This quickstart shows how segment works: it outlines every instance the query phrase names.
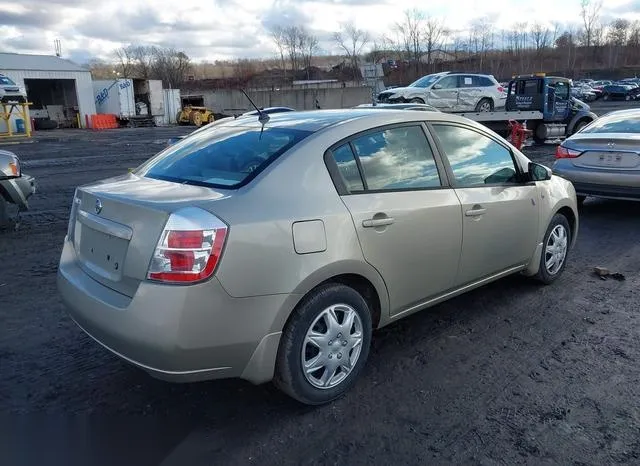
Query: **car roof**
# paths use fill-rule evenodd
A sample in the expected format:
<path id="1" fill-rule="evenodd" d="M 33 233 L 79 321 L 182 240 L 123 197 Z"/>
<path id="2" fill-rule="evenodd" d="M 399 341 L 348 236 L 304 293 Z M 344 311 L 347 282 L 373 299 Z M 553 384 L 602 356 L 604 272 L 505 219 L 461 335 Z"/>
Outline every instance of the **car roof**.
<path id="1" fill-rule="evenodd" d="M 426 120 L 433 121 L 463 122 L 475 126 L 479 124 L 459 116 L 442 112 L 424 112 L 389 109 L 383 112 L 374 108 L 360 107 L 347 109 L 298 111 L 271 114 L 269 120 L 264 127 L 279 128 L 291 128 L 315 132 L 337 125 L 359 120 L 369 120 L 373 126 L 405 122 L 422 121 Z M 251 117 L 245 116 L 222 124 L 230 126 L 261 128 L 261 124 L 257 117 Z"/>

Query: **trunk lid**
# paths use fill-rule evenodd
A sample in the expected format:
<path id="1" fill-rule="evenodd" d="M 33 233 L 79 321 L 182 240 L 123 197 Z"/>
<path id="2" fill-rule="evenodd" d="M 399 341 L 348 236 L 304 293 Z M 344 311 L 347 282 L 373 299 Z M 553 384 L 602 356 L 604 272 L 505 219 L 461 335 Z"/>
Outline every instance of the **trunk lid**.
<path id="1" fill-rule="evenodd" d="M 607 134 L 601 134 L 578 133 L 563 144 L 566 148 L 583 152 L 579 157 L 571 160 L 574 166 L 582 168 L 596 168 L 625 171 L 640 170 L 640 135 L 611 133 Z"/>
<path id="2" fill-rule="evenodd" d="M 146 279 L 150 261 L 170 213 L 186 205 L 195 206 L 228 197 L 210 188 L 180 184 L 128 174 L 91 185 L 77 188 L 78 208 L 75 216 L 72 240 L 78 262 L 85 272 L 101 284 L 130 297 L 134 295 L 140 282 Z"/>

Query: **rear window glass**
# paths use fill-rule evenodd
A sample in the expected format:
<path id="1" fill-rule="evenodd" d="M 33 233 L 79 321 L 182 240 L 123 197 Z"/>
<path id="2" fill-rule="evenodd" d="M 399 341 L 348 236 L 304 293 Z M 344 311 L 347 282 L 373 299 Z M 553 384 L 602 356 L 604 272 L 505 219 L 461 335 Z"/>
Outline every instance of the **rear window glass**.
<path id="1" fill-rule="evenodd" d="M 0 84 L 5 85 L 15 85 L 15 83 L 10 79 L 4 76 L 0 76 Z"/>
<path id="2" fill-rule="evenodd" d="M 265 127 L 262 132 L 260 128 L 218 126 L 192 135 L 166 149 L 137 170 L 137 174 L 151 178 L 181 183 L 223 188 L 234 188 L 245 184 L 274 160 L 286 151 L 308 136 L 312 132 L 287 128 L 273 128 Z"/>
<path id="3" fill-rule="evenodd" d="M 609 117 L 605 116 L 597 119 L 588 126 L 581 130 L 580 133 L 640 133 L 640 116 L 632 117 L 627 114 L 626 115 L 612 116 Z"/>

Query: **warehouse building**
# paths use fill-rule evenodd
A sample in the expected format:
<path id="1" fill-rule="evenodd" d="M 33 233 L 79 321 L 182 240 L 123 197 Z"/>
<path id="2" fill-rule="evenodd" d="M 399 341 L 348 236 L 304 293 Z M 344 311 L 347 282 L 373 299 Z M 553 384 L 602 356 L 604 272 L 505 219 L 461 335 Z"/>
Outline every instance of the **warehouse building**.
<path id="1" fill-rule="evenodd" d="M 58 127 L 77 127 L 79 122 L 81 127 L 86 127 L 86 116 L 95 114 L 96 110 L 91 73 L 86 69 L 70 61 L 57 56 L 41 55 L 32 55 L 9 53 L 0 53 L 0 73 L 8 77 L 19 86 L 26 90 L 28 101 L 34 104 L 29 107 L 31 119 L 49 118 L 58 122 Z"/>

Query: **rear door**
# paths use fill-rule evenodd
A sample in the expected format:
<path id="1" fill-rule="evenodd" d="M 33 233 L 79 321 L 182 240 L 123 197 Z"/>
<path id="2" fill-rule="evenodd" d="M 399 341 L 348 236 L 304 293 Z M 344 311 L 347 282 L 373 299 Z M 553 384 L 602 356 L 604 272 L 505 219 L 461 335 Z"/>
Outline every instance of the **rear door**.
<path id="1" fill-rule="evenodd" d="M 441 110 L 455 111 L 458 105 L 458 77 L 457 76 L 446 76 L 442 78 L 431 87 L 428 97 L 428 103 Z"/>
<path id="2" fill-rule="evenodd" d="M 453 190 L 448 187 L 442 164 L 435 157 L 421 123 L 378 128 L 341 143 L 330 151 L 329 163 L 335 163 L 334 173 L 338 180 L 343 201 L 351 213 L 365 259 L 378 270 L 386 283 L 390 298 L 392 314 L 397 314 L 451 288 L 456 277 L 462 240 L 462 220 L 460 204 Z"/>
<path id="3" fill-rule="evenodd" d="M 459 89 L 458 100 L 456 110 L 461 112 L 466 111 L 474 111 L 478 102 L 479 102 L 483 95 L 483 89 L 479 80 L 480 76 L 470 75 L 461 75 L 459 78 Z"/>
<path id="4" fill-rule="evenodd" d="M 434 123 L 431 127 L 436 138 L 453 186 L 462 206 L 461 219 L 463 226 L 463 243 L 460 266 L 455 286 L 461 286 L 527 263 L 532 257 L 538 241 L 538 189 L 535 183 L 525 182 L 509 148 L 481 131 L 464 125 L 449 123 Z"/>

